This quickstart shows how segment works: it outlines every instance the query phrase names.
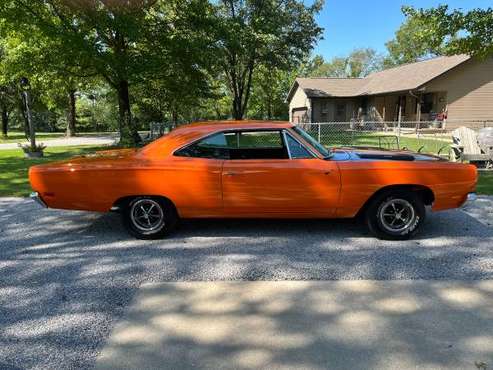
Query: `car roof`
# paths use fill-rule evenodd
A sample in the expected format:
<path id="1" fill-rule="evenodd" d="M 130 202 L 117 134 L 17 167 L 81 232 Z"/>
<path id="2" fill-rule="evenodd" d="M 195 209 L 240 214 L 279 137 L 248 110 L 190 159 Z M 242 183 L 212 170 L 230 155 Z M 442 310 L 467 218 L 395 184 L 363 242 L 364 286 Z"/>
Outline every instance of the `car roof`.
<path id="1" fill-rule="evenodd" d="M 232 129 L 253 129 L 264 128 L 268 129 L 273 128 L 287 128 L 292 126 L 292 124 L 286 121 L 274 121 L 252 120 L 219 120 L 215 121 L 201 121 L 183 125 L 174 130 L 188 130 L 186 131 L 194 130 L 205 131 L 207 130 L 214 131 Z"/>
<path id="2" fill-rule="evenodd" d="M 271 129 L 279 129 L 290 128 L 294 124 L 284 121 L 239 120 L 218 120 L 216 121 L 210 121 L 196 122 L 182 125 L 175 129 L 166 135 L 146 146 L 140 150 L 141 154 L 147 156 L 159 156 L 168 155 L 177 149 L 204 136 L 217 132 L 228 130 Z"/>

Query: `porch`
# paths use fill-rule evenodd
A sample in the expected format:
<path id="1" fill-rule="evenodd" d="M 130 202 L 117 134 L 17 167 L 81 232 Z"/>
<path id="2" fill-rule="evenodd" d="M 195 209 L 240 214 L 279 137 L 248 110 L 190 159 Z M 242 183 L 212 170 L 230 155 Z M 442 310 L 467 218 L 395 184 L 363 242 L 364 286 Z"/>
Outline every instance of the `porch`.
<path id="1" fill-rule="evenodd" d="M 447 92 L 441 92 L 417 93 L 412 92 L 401 93 L 371 96 L 365 96 L 346 98 L 314 98 L 311 102 L 311 122 L 348 122 L 352 121 L 391 122 L 403 121 L 410 122 L 435 121 L 442 121 L 446 118 L 447 106 Z M 305 119 L 309 118 L 305 115 Z"/>

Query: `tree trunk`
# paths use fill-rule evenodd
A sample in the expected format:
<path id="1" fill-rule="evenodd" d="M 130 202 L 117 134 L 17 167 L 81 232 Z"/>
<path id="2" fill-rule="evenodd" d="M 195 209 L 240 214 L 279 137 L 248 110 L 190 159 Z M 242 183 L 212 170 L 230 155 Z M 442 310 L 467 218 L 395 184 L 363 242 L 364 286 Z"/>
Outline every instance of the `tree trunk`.
<path id="1" fill-rule="evenodd" d="M 75 90 L 70 90 L 68 95 L 69 103 L 69 107 L 67 115 L 67 125 L 66 136 L 68 137 L 72 137 L 76 135 L 76 99 Z"/>
<path id="2" fill-rule="evenodd" d="M 3 106 L 2 109 L 2 115 L 1 113 L 2 121 L 2 135 L 5 139 L 8 135 L 8 129 L 9 113 L 6 106 Z"/>
<path id="3" fill-rule="evenodd" d="M 233 116 L 235 120 L 243 120 L 248 104 L 251 91 L 252 77 L 253 76 L 254 64 L 251 60 L 242 77 L 238 77 L 236 74 L 232 74 L 231 83 L 234 86 L 232 90 L 233 94 Z"/>
<path id="4" fill-rule="evenodd" d="M 142 141 L 138 133 L 133 124 L 131 116 L 131 112 L 129 94 L 129 85 L 127 80 L 121 80 L 118 85 L 119 120 L 120 143 L 125 146 L 134 146 Z"/>

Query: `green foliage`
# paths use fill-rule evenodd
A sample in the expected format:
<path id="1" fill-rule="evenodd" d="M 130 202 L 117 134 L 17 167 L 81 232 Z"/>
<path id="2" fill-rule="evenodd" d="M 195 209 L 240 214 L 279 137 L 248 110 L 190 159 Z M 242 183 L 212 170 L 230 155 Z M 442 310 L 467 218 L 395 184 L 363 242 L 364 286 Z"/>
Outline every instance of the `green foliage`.
<path id="1" fill-rule="evenodd" d="M 423 20 L 417 17 L 409 16 L 406 20 L 395 33 L 395 38 L 386 43 L 388 54 L 384 60 L 384 64 L 387 68 L 403 64 L 416 62 L 420 60 L 443 54 L 443 43 L 434 46 L 430 41 L 430 36 L 432 36 L 434 31 L 428 28 Z"/>
<path id="2" fill-rule="evenodd" d="M 254 73 L 252 95 L 247 114 L 248 118 L 272 120 L 289 120 L 289 108 L 286 100 L 288 92 L 297 74 L 292 71 L 285 71 L 277 69 L 269 69 L 261 65 Z"/>
<path id="3" fill-rule="evenodd" d="M 307 62 L 301 67 L 300 76 L 311 77 L 360 78 L 365 77 L 371 73 L 381 70 L 383 66 L 383 58 L 376 50 L 369 48 L 360 48 L 358 49 L 354 49 L 347 57 L 335 57 L 329 62 L 325 62 L 322 56 L 316 56 Z"/>
<path id="4" fill-rule="evenodd" d="M 420 24 L 422 30 L 416 34 L 416 39 L 421 43 L 428 46 L 433 52 L 438 53 L 443 52 L 448 55 L 459 54 L 467 54 L 481 58 L 485 58 L 493 55 L 493 8 L 481 9 L 476 9 L 466 12 L 459 10 L 449 10 L 448 5 L 442 5 L 438 7 L 427 9 L 415 9 L 411 7 L 404 7 L 403 12 L 409 18 Z"/>
<path id="5" fill-rule="evenodd" d="M 122 141 L 131 144 L 137 136 L 136 127 L 132 119 L 130 88 L 145 83 L 150 79 L 160 80 L 167 87 L 180 76 L 179 82 L 204 80 L 206 76 L 201 67 L 205 60 L 202 45 L 208 40 L 207 33 L 202 30 L 203 24 L 201 16 L 209 11 L 209 3 L 204 0 L 181 0 L 169 1 L 139 0 L 103 2 L 67 1 L 63 0 L 6 0 L 0 6 L 0 18 L 10 21 L 9 26 L 22 36 L 25 41 L 35 34 L 49 41 L 50 48 L 58 50 L 55 57 L 64 63 L 55 63 L 58 73 L 62 71 L 73 77 L 99 77 L 116 91 L 119 109 L 119 125 Z M 73 81 L 61 75 L 62 80 L 73 85 Z M 47 57 L 51 53 L 39 53 Z"/>
<path id="6" fill-rule="evenodd" d="M 215 44 L 218 66 L 227 84 L 233 100 L 232 104 L 233 118 L 242 119 L 248 105 L 255 71 L 260 65 L 270 69 L 288 70 L 297 66 L 319 38 L 322 30 L 315 21 L 315 16 L 321 8 L 322 2 L 317 0 L 310 6 L 305 5 L 302 1 L 292 0 L 272 0 L 260 2 L 255 0 L 219 0 L 214 7 L 214 22 Z"/>

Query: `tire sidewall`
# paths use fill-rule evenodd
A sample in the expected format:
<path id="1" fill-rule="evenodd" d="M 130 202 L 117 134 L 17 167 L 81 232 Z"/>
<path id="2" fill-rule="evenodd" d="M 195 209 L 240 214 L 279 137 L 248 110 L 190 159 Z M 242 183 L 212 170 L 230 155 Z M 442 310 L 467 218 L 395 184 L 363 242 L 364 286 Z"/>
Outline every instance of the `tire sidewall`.
<path id="1" fill-rule="evenodd" d="M 139 239 L 159 239 L 166 235 L 175 228 L 177 221 L 176 211 L 172 205 L 162 199 L 148 196 L 142 196 L 131 199 L 124 208 L 122 215 L 122 220 L 125 227 L 131 235 Z M 157 202 L 163 213 L 163 221 L 159 228 L 151 231 L 145 231 L 138 228 L 133 222 L 130 214 L 133 206 L 137 201 L 148 199 L 150 199 Z"/>
<path id="2" fill-rule="evenodd" d="M 425 219 L 426 215 L 426 210 L 422 200 L 414 193 L 399 191 L 384 194 L 373 201 L 367 212 L 367 223 L 370 231 L 375 235 L 381 239 L 396 240 L 404 240 L 413 237 L 418 231 Z M 396 199 L 401 199 L 410 203 L 414 211 L 414 217 L 409 227 L 403 230 L 393 232 L 387 229 L 383 226 L 379 216 L 383 205 L 387 202 Z"/>

